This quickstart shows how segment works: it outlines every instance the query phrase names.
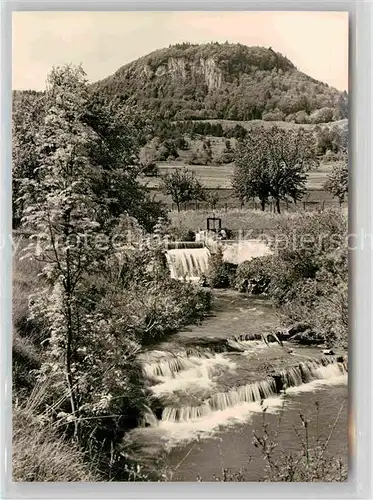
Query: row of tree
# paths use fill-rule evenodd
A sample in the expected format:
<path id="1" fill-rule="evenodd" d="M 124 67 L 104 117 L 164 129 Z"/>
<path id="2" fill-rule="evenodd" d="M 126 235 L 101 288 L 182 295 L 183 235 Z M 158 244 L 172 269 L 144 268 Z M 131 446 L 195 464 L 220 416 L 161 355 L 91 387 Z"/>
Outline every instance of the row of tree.
<path id="1" fill-rule="evenodd" d="M 295 130 L 286 130 L 275 126 L 269 129 L 261 128 L 253 129 L 247 139 L 240 142 L 235 152 L 227 148 L 234 161 L 234 172 L 232 180 L 232 184 L 235 194 L 243 204 L 251 199 L 259 199 L 263 211 L 270 201 L 274 201 L 278 214 L 280 211 L 280 202 L 284 201 L 296 203 L 304 196 L 306 191 L 307 173 L 311 170 L 317 168 L 319 163 L 318 156 L 317 142 L 314 133 L 303 129 Z M 192 201 L 211 201 L 204 186 L 199 182 L 194 173 L 185 168 L 174 170 L 163 177 L 162 189 L 165 194 L 171 196 L 179 211 L 182 204 Z M 326 190 L 343 202 L 348 192 L 348 173 L 347 150 L 339 153 L 338 159 L 325 185 Z"/>

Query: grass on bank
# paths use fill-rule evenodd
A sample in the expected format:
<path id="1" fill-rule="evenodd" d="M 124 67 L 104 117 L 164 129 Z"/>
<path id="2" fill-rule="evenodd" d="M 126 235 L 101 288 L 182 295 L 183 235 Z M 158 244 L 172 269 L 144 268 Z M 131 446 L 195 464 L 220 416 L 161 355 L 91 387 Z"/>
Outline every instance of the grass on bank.
<path id="1" fill-rule="evenodd" d="M 29 398 L 19 402 L 16 397 L 13 406 L 13 446 L 12 451 L 13 481 L 20 482 L 78 482 L 98 481 L 102 480 L 94 464 L 90 464 L 85 459 L 84 453 L 72 442 L 64 441 L 63 436 L 59 435 L 47 415 L 38 413 L 37 408 L 44 396 L 44 388 L 39 386 L 34 388 Z"/>

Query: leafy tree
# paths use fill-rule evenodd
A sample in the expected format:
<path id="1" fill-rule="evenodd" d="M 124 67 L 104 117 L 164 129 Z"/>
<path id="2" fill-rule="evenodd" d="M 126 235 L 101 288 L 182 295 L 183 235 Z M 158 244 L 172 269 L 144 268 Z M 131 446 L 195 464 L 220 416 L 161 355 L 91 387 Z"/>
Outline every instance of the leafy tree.
<path id="1" fill-rule="evenodd" d="M 324 107 L 314 111 L 310 116 L 310 122 L 313 123 L 327 123 L 332 121 L 333 117 L 334 109 L 330 107 Z"/>
<path id="2" fill-rule="evenodd" d="M 12 140 L 13 153 L 12 157 L 13 163 L 13 174 L 12 178 L 13 198 L 13 219 L 21 219 L 23 212 L 26 194 L 33 196 L 33 190 L 38 181 L 37 156 L 36 143 L 38 130 L 43 119 L 43 108 L 44 98 L 42 94 L 31 92 L 22 92 L 14 94 L 13 101 Z M 26 178 L 29 182 L 24 182 Z"/>
<path id="3" fill-rule="evenodd" d="M 109 200 L 108 209 L 114 219 L 125 212 L 137 218 L 148 231 L 156 222 L 158 217 L 164 215 L 164 207 L 150 197 L 150 193 L 138 180 L 144 167 L 139 158 L 139 149 L 149 141 L 153 134 L 152 123 L 146 113 L 135 110 L 116 98 L 111 100 L 87 86 L 85 105 L 80 120 L 96 138 L 91 143 L 87 153 L 93 166 L 97 166 L 97 175 L 93 177 L 95 194 Z M 16 217 L 23 217 L 23 207 L 34 201 L 40 176 L 39 160 L 40 152 L 36 143 L 39 135 L 43 133 L 42 127 L 47 107 L 46 99 L 47 94 L 21 93 L 15 94 L 13 110 L 13 195 L 14 213 Z"/>
<path id="4" fill-rule="evenodd" d="M 266 165 L 266 159 L 260 155 L 260 148 L 257 149 L 248 147 L 248 143 L 240 144 L 237 151 L 234 172 L 232 180 L 232 185 L 236 195 L 243 203 L 258 197 L 260 201 L 263 212 L 269 199 L 271 192 L 271 179 L 269 171 Z"/>
<path id="5" fill-rule="evenodd" d="M 205 190 L 205 194 L 204 198 L 207 202 L 212 210 L 215 210 L 216 207 L 218 202 L 219 202 L 219 191 L 220 187 L 218 185 L 216 189 L 217 190 Z"/>
<path id="6" fill-rule="evenodd" d="M 235 158 L 235 151 L 232 147 L 231 145 L 231 141 L 227 138 L 225 142 L 225 147 L 222 152 L 219 159 L 219 163 L 223 163 L 224 164 L 233 162 Z"/>
<path id="7" fill-rule="evenodd" d="M 295 202 L 304 195 L 306 187 L 306 172 L 317 165 L 316 154 L 316 143 L 313 134 L 302 129 L 298 130 L 285 130 L 275 126 L 269 129 L 261 127 L 253 130 L 247 140 L 240 145 L 236 155 L 235 169 L 233 177 L 233 186 L 238 197 L 243 201 L 257 196 L 260 200 L 263 211 L 270 196 L 275 200 L 277 212 L 280 213 L 280 201 L 290 198 Z"/>
<path id="8" fill-rule="evenodd" d="M 340 204 L 343 203 L 348 193 L 348 163 L 347 154 L 344 154 L 341 160 L 334 164 L 332 171 L 323 187 L 328 191 L 335 197 L 339 199 Z"/>
<path id="9" fill-rule="evenodd" d="M 322 128 L 318 126 L 315 130 L 316 134 L 317 142 L 318 153 L 324 155 L 328 150 L 334 153 L 338 153 L 343 150 L 347 147 L 346 136 L 345 132 L 336 126 L 331 128 L 327 127 Z"/>
<path id="10" fill-rule="evenodd" d="M 163 183 L 162 189 L 166 195 L 170 195 L 174 203 L 176 203 L 178 211 L 180 211 L 180 204 L 195 200 L 203 200 L 205 196 L 204 189 L 201 183 L 196 178 L 194 173 L 185 168 L 183 169 L 176 169 L 171 172 L 164 175 L 162 179 Z"/>
<path id="11" fill-rule="evenodd" d="M 210 139 L 206 139 L 203 143 L 203 152 L 201 156 L 202 164 L 207 165 L 209 165 L 212 161 L 212 152 L 211 143 Z"/>
<path id="12" fill-rule="evenodd" d="M 152 133 L 152 126 L 146 113 L 140 113 L 115 99 L 109 101 L 99 93 L 90 92 L 87 104 L 86 112 L 82 119 L 85 124 L 95 132 L 97 139 L 90 149 L 90 159 L 93 164 L 103 168 L 104 173 L 95 184 L 95 192 L 98 197 L 103 196 L 109 200 L 108 209 L 114 219 L 121 215 L 126 213 L 135 218 L 147 230 L 151 230 L 159 217 L 164 215 L 164 207 L 152 199 L 148 190 L 140 184 L 138 179 L 142 172 L 141 158 L 139 161 L 139 150 L 145 145 Z"/>
<path id="13" fill-rule="evenodd" d="M 134 358 L 140 346 L 130 330 L 123 336 L 123 325 L 128 323 L 118 298 L 123 296 L 123 290 L 119 293 L 113 276 L 108 279 L 108 260 L 113 253 L 112 244 L 119 216 L 114 215 L 123 205 L 115 190 L 135 193 L 125 183 L 130 181 L 129 176 L 132 146 L 122 146 L 130 140 L 124 134 L 109 136 L 105 130 L 105 110 L 97 103 L 94 109 L 89 86 L 82 68 L 66 67 L 54 69 L 49 77 L 45 98 L 45 117 L 37 138 L 39 180 L 34 185 L 34 196 L 29 198 L 23 222 L 40 236 L 29 244 L 29 256 L 42 262 L 46 288 L 35 293 L 32 303 L 32 315 L 36 320 L 41 319 L 49 335 L 48 344 L 38 378 L 50 384 L 52 401 L 60 401 L 55 407 L 60 425 L 65 425 L 80 442 L 91 439 L 91 450 L 97 445 L 105 451 L 128 419 L 134 418 L 144 400 L 141 372 Z M 113 115 L 112 130 L 123 130 Z M 99 276 L 105 276 L 106 286 L 100 286 Z M 110 140 L 113 149 L 106 149 Z M 118 181 L 119 185 L 112 186 L 112 181 Z M 138 204 L 128 208 L 139 209 Z M 95 123 L 95 130 L 88 122 Z"/>
<path id="14" fill-rule="evenodd" d="M 78 388 L 82 374 L 79 368 L 79 350 L 86 350 L 91 343 L 88 317 L 82 314 L 81 299 L 83 274 L 94 271 L 105 254 L 86 241 L 104 234 L 103 225 L 109 215 L 105 207 L 108 200 L 98 199 L 95 193 L 95 183 L 103 174 L 103 169 L 91 163 L 90 152 L 97 140 L 96 134 L 81 119 L 86 112 L 89 92 L 86 78 L 82 68 L 65 67 L 54 69 L 49 77 L 45 98 L 46 112 L 44 122 L 38 135 L 39 171 L 39 181 L 34 187 L 34 197 L 29 202 L 25 217 L 25 223 L 45 236 L 45 244 L 38 248 L 39 257 L 45 264 L 44 273 L 52 285 L 52 292 L 39 294 L 34 301 L 34 308 L 43 308 L 50 324 L 50 356 L 41 369 L 47 378 L 53 373 L 60 388 L 66 387 L 70 404 L 69 413 L 75 425 L 74 435 L 78 435 L 78 420 L 81 403 Z"/>

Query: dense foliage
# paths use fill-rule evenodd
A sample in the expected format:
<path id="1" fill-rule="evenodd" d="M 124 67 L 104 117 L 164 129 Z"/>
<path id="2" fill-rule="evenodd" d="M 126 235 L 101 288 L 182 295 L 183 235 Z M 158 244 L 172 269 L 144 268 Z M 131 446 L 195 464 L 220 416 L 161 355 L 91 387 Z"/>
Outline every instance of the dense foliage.
<path id="1" fill-rule="evenodd" d="M 332 172 L 330 174 L 324 186 L 325 189 L 331 193 L 334 197 L 338 198 L 339 202 L 343 203 L 348 193 L 348 179 L 349 175 L 348 168 L 348 159 L 347 154 L 343 154 L 339 159 L 333 166 Z"/>
<path id="2" fill-rule="evenodd" d="M 255 198 L 259 198 L 263 210 L 271 197 L 276 205 L 277 212 L 280 213 L 280 201 L 297 201 L 302 198 L 306 190 L 306 173 L 312 168 L 317 166 L 316 149 L 316 143 L 315 138 L 311 131 L 306 131 L 302 128 L 297 130 L 287 130 L 274 126 L 268 129 L 262 127 L 252 130 L 247 139 L 239 145 L 236 153 L 235 168 L 232 183 L 236 196 L 244 202 Z"/>
<path id="3" fill-rule="evenodd" d="M 199 182 L 194 173 L 185 168 L 183 169 L 176 169 L 171 172 L 164 175 L 162 179 L 163 186 L 162 187 L 163 191 L 166 195 L 170 195 L 173 201 L 177 206 L 177 210 L 180 211 L 181 204 L 191 201 L 202 200 L 205 198 L 205 193 L 202 184 Z"/>
<path id="4" fill-rule="evenodd" d="M 164 207 L 158 202 L 154 202 L 148 190 L 139 181 L 144 165 L 140 162 L 139 151 L 153 135 L 152 125 L 147 116 L 123 104 L 114 99 L 110 100 L 94 92 L 86 81 L 85 86 L 85 101 L 81 111 L 80 121 L 82 130 L 89 131 L 91 142 L 86 154 L 92 169 L 92 178 L 95 182 L 95 193 L 107 201 L 107 210 L 113 218 L 127 212 L 134 216 L 148 231 L 152 228 L 159 217 L 164 215 Z M 27 92 L 16 92 L 13 97 L 13 217 L 19 220 L 23 214 L 23 208 L 38 197 L 38 185 L 43 171 L 40 163 L 46 148 L 50 147 L 49 140 L 53 140 L 53 123 L 49 124 L 51 138 L 47 137 L 42 145 L 42 138 L 45 133 L 45 123 L 50 107 L 50 92 L 41 93 Z"/>
<path id="5" fill-rule="evenodd" d="M 272 256 L 256 258 L 251 260 L 242 262 L 238 267 L 235 275 L 234 286 L 238 291 L 254 294 L 264 294 L 268 293 L 271 281 L 271 273 L 270 268 L 272 264 Z"/>
<path id="6" fill-rule="evenodd" d="M 227 43 L 223 44 L 215 43 L 196 45 L 184 43 L 158 50 L 124 66 L 111 76 L 95 84 L 96 88 L 107 95 L 120 96 L 123 100 L 134 103 L 155 113 L 159 117 L 177 120 L 200 119 L 214 119 L 251 120 L 256 119 L 285 120 L 303 123 L 323 123 L 347 117 L 347 94 L 338 91 L 299 72 L 287 58 L 271 49 Z"/>
<path id="7" fill-rule="evenodd" d="M 51 71 L 44 97 L 44 111 L 35 140 L 37 164 L 28 177 L 22 177 L 23 227 L 32 233 L 22 258 L 39 263 L 39 281 L 35 283 L 26 318 L 42 331 L 42 342 L 36 342 L 35 357 L 21 337 L 28 332 L 21 332 L 15 346 L 16 390 L 24 389 L 23 384 L 34 385 L 23 373 L 30 366 L 37 386 L 45 388 L 42 398 L 34 405 L 32 419 L 38 412 L 48 424 L 45 436 L 46 447 L 56 431 L 74 440 L 76 444 L 92 462 L 98 462 L 107 479 L 126 477 L 125 461 L 117 446 L 124 432 L 136 425 L 148 401 L 141 368 L 135 357 L 143 346 L 158 339 L 186 324 L 201 319 L 210 305 L 210 294 L 194 286 L 171 280 L 161 244 L 148 239 L 146 228 L 150 226 L 157 235 L 163 224 L 155 224 L 146 215 L 155 215 L 148 207 L 145 193 L 135 181 L 137 170 L 132 163 L 138 152 L 137 132 L 128 123 L 123 108 L 114 109 L 93 98 L 82 68 L 68 66 Z M 25 323 L 18 318 L 18 325 Z"/>
<path id="8" fill-rule="evenodd" d="M 315 213 L 300 213 L 296 216 L 283 221 L 271 243 L 273 254 L 266 268 L 266 279 L 270 278 L 269 293 L 275 302 L 290 321 L 306 324 L 316 337 L 324 338 L 329 345 L 336 345 L 347 348 L 348 340 L 348 262 L 347 239 L 347 215 L 340 210 L 331 209 Z M 250 280 L 251 272 L 247 272 Z"/>
<path id="9" fill-rule="evenodd" d="M 206 275 L 206 280 L 207 284 L 213 288 L 227 288 L 232 286 L 235 276 L 237 265 L 229 262 L 224 261 L 222 248 L 219 246 L 216 253 L 212 254 L 209 260 L 209 263 Z"/>

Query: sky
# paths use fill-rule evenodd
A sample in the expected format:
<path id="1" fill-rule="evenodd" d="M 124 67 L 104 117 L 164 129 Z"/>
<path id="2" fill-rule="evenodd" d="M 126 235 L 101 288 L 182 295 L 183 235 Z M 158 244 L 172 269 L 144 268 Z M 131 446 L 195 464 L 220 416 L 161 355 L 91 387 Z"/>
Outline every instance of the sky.
<path id="1" fill-rule="evenodd" d="M 14 12 L 12 24 L 13 50 L 13 89 L 44 89 L 47 75 L 54 66 L 70 63 L 82 64 L 90 82 L 107 77 L 125 64 L 157 49 L 181 42 L 204 43 L 213 41 L 239 43 L 269 47 L 287 57 L 303 72 L 340 90 L 348 90 L 348 14 L 343 12 Z"/>

